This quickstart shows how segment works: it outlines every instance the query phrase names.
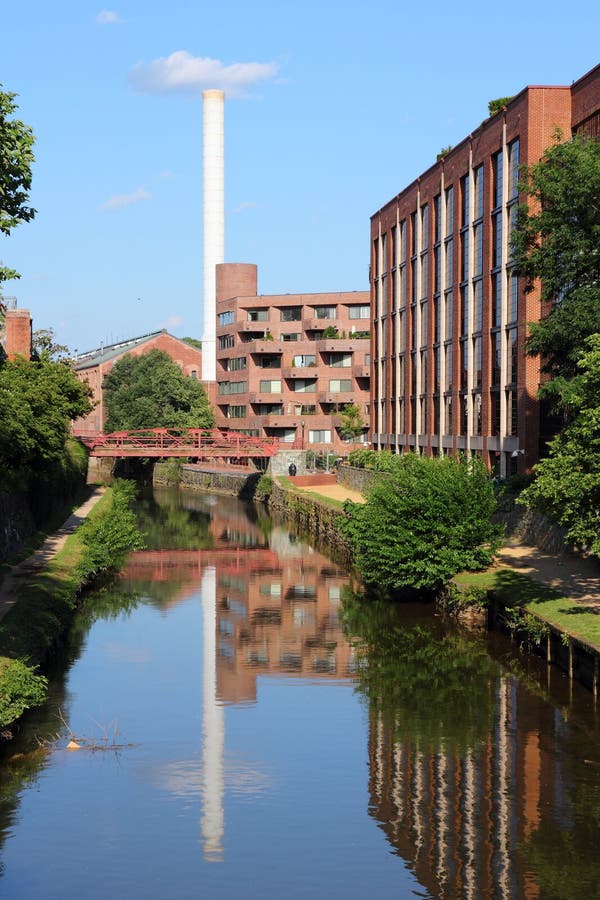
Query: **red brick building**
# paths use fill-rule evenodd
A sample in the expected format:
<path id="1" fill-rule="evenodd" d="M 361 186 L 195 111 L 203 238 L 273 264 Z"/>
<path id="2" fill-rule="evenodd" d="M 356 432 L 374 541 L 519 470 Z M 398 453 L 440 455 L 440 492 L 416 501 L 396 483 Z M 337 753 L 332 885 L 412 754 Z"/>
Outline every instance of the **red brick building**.
<path id="1" fill-rule="evenodd" d="M 596 139 L 600 136 L 600 65 L 569 87 L 528 86 L 379 210 L 371 219 L 371 301 L 373 310 L 371 431 L 377 449 L 418 450 L 434 455 L 457 451 L 478 452 L 501 477 L 535 464 L 545 441 L 537 396 L 540 374 L 539 360 L 525 356 L 526 324 L 543 316 L 539 288 L 528 294 L 512 269 L 509 244 L 518 204 L 524 201 L 517 188 L 519 165 L 537 163 L 559 129 L 565 138 L 580 132 Z"/>
<path id="2" fill-rule="evenodd" d="M 15 298 L 0 298 L 0 344 L 7 358 L 12 361 L 17 355 L 29 360 L 31 356 L 32 334 L 32 322 L 30 312 L 24 309 L 17 309 Z"/>
<path id="3" fill-rule="evenodd" d="M 101 347 L 78 356 L 74 364 L 74 369 L 81 380 L 89 382 L 93 392 L 93 399 L 96 404 L 93 410 L 86 416 L 75 421 L 73 427 L 74 433 L 99 433 L 103 431 L 106 417 L 104 405 L 102 386 L 105 377 L 117 361 L 127 354 L 136 356 L 158 349 L 168 354 L 179 366 L 184 374 L 196 378 L 201 378 L 201 351 L 187 343 L 162 330 L 125 341 Z"/>
<path id="4" fill-rule="evenodd" d="M 367 432 L 370 389 L 369 323 L 370 311 L 368 292 L 308 294 L 257 295 L 257 266 L 245 264 L 219 264 L 216 273 L 217 329 L 217 379 L 216 426 L 264 437 L 275 437 L 285 444 L 305 449 L 348 449 L 340 433 L 340 413 L 344 406 L 355 403 L 364 418 L 364 440 Z"/>

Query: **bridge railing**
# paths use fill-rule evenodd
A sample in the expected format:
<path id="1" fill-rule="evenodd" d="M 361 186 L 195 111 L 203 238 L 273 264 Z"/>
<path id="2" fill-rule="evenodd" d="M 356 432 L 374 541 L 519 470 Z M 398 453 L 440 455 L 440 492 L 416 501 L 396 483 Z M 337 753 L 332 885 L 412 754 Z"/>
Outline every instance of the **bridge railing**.
<path id="1" fill-rule="evenodd" d="M 109 433 L 73 433 L 93 452 L 104 451 L 119 455 L 118 451 L 127 452 L 128 455 L 144 455 L 144 450 L 158 456 L 164 450 L 164 455 L 199 456 L 224 455 L 228 453 L 232 456 L 271 455 L 277 452 L 279 441 L 274 438 L 262 438 L 245 434 L 217 429 L 179 429 L 153 428 Z"/>

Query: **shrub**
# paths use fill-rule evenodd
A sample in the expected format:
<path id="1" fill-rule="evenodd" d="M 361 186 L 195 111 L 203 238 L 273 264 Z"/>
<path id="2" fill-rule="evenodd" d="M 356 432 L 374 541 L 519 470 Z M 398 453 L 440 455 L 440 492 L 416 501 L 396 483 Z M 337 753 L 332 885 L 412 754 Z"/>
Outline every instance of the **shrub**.
<path id="1" fill-rule="evenodd" d="M 27 709 L 39 705 L 44 701 L 47 687 L 47 679 L 35 673 L 35 669 L 29 667 L 19 660 L 9 659 L 0 659 L 0 684 L 2 688 L 0 695 L 0 728 L 4 728 L 14 722 Z"/>
<path id="2" fill-rule="evenodd" d="M 392 475 L 375 483 L 366 504 L 344 503 L 345 517 L 340 520 L 340 527 L 352 545 L 357 566 L 365 584 L 391 592 L 404 589 L 439 590 L 459 571 L 483 569 L 491 563 L 500 534 L 500 527 L 491 524 L 490 518 L 496 506 L 492 484 L 481 460 L 449 457 L 432 459 L 415 454 L 389 455 L 394 459 Z"/>

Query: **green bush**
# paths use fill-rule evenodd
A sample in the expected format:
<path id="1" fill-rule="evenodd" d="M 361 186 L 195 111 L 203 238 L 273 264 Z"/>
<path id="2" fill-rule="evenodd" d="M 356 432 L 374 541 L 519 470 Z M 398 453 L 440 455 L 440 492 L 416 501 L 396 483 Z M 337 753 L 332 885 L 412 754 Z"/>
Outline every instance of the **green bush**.
<path id="1" fill-rule="evenodd" d="M 357 567 L 366 585 L 390 592 L 406 589 L 439 591 L 459 571 L 485 569 L 492 561 L 501 530 L 489 520 L 496 506 L 492 483 L 481 459 L 447 457 L 433 458 L 412 454 L 390 455 L 394 461 L 390 477 L 377 481 L 366 504 L 344 503 L 345 517 L 340 518 L 340 527 L 352 546 Z"/>
<path id="2" fill-rule="evenodd" d="M 85 546 L 83 555 L 77 567 L 77 576 L 85 584 L 101 573 L 117 571 L 128 553 L 144 546 L 144 542 L 131 506 L 135 498 L 135 483 L 123 480 L 117 480 L 113 487 L 112 507 L 95 518 L 86 520 L 81 529 L 81 538 Z"/>
<path id="3" fill-rule="evenodd" d="M 47 684 L 47 679 L 35 673 L 35 669 L 29 667 L 19 660 L 11 659 L 0 659 L 0 682 L 2 689 L 0 693 L 0 728 L 5 728 L 22 715 L 24 711 L 32 707 L 40 705 L 45 699 Z"/>
<path id="4" fill-rule="evenodd" d="M 259 500 L 265 500 L 271 495 L 274 483 L 272 477 L 267 474 L 262 474 L 256 486 L 254 497 Z"/>

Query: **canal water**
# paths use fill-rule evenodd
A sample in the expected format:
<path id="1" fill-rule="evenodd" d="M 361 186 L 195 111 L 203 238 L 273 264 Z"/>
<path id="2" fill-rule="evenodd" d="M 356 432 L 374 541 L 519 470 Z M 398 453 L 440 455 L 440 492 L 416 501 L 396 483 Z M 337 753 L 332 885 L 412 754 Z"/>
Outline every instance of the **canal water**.
<path id="1" fill-rule="evenodd" d="M 600 733 L 591 695 L 497 636 L 477 636 L 444 623 L 430 607 L 361 603 L 347 571 L 285 526 L 234 499 L 162 490 L 139 502 L 140 522 L 147 535 L 147 549 L 132 555 L 118 579 L 89 597 L 53 670 L 50 701 L 27 718 L 23 733 L 0 764 L 0 896 L 12 898 L 365 898 L 600 898 Z M 72 752 L 65 747 L 73 735 L 83 747 Z"/>

